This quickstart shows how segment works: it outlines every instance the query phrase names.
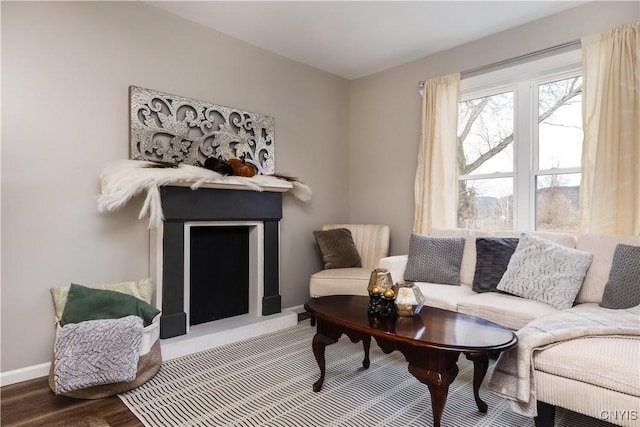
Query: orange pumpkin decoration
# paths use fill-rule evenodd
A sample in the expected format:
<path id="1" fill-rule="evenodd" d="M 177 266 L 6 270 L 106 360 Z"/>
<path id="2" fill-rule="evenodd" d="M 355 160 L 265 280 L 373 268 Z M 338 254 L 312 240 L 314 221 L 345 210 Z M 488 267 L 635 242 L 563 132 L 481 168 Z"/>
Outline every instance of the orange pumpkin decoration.
<path id="1" fill-rule="evenodd" d="M 233 175 L 247 177 L 252 177 L 256 175 L 256 170 L 252 165 L 245 162 L 244 158 L 230 158 L 225 162 L 231 167 L 233 171 Z"/>

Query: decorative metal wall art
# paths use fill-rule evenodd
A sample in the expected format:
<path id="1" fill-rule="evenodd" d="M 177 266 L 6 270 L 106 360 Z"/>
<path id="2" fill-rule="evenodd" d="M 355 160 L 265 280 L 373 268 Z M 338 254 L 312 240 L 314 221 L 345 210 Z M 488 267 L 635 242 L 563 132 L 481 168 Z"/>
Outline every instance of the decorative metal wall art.
<path id="1" fill-rule="evenodd" d="M 242 157 L 257 169 L 258 174 L 274 174 L 274 121 L 272 117 L 142 88 L 130 85 L 130 158 L 136 160 L 149 160 L 196 165 L 203 165 L 206 158 L 215 157 L 225 160 L 235 157 Z"/>

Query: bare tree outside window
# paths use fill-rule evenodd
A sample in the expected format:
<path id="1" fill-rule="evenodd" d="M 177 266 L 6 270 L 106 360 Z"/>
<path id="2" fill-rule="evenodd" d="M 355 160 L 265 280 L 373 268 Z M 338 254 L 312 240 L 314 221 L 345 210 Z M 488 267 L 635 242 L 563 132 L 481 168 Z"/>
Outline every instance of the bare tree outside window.
<path id="1" fill-rule="evenodd" d="M 510 91 L 464 101 L 459 106 L 458 140 L 459 196 L 457 226 L 463 228 L 514 229 L 514 161 L 515 93 Z M 532 171 L 535 177 L 535 204 L 536 228 L 542 229 L 572 231 L 577 228 L 579 173 L 582 141 L 581 110 L 582 78 L 578 76 L 537 85 L 538 112 L 537 123 L 538 142 L 532 146 L 537 149 L 537 163 Z"/>
<path id="2" fill-rule="evenodd" d="M 558 174 L 554 175 L 549 175 L 539 176 L 537 180 L 536 203 L 536 229 L 541 230 L 550 230 L 557 231 L 576 232 L 578 228 L 579 212 L 579 190 L 580 174 Z"/>
<path id="3" fill-rule="evenodd" d="M 513 187 L 513 143 L 514 121 L 514 92 L 507 92 L 461 102 L 459 110 L 458 160 L 459 176 L 478 179 L 461 179 L 459 183 L 459 195 L 458 226 L 464 228 L 512 228 L 513 220 L 512 210 L 498 212 L 502 206 L 511 204 L 503 199 L 512 197 Z M 506 173 L 507 177 L 484 179 L 485 174 Z"/>
<path id="4" fill-rule="evenodd" d="M 582 128 L 581 101 L 582 83 L 581 77 L 576 77 L 538 85 L 538 111 L 539 115 L 538 126 L 538 174 L 536 178 L 536 229 L 577 233 L 579 224 L 579 188 L 581 175 L 579 171 L 581 163 L 583 133 Z"/>

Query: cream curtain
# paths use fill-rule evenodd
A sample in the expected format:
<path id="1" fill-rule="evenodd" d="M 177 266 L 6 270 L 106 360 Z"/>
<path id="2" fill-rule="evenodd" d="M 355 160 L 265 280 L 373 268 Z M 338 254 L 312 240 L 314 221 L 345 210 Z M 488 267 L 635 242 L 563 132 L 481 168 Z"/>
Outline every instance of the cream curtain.
<path id="1" fill-rule="evenodd" d="M 584 136 L 582 160 L 582 180 L 580 190 L 581 218 L 581 232 L 598 232 L 616 234 L 640 234 L 640 36 L 638 21 L 606 32 L 585 37 L 581 40 L 583 57 L 583 116 Z"/>
<path id="2" fill-rule="evenodd" d="M 422 127 L 414 191 L 415 203 L 415 215 L 413 232 L 426 235 L 433 227 L 455 228 L 458 193 L 457 136 L 460 73 L 456 73 L 425 81 L 422 108 Z"/>

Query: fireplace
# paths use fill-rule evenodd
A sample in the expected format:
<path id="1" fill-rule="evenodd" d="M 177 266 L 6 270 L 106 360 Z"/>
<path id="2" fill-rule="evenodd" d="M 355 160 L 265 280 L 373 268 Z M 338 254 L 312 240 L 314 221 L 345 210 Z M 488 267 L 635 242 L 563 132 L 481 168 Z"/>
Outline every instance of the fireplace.
<path id="1" fill-rule="evenodd" d="M 279 293 L 279 222 L 282 217 L 282 193 L 277 191 L 260 192 L 234 189 L 204 188 L 193 190 L 187 187 L 167 186 L 161 188 L 162 206 L 165 218 L 161 227 L 152 236 L 151 264 L 156 284 L 156 304 L 162 308 L 160 338 L 169 338 L 187 334 L 191 326 L 247 313 L 256 316 L 266 316 L 281 312 L 281 299 Z"/>
<path id="2" fill-rule="evenodd" d="M 262 243 L 258 231 L 253 230 L 260 225 L 242 222 L 222 223 L 216 222 L 197 222 L 185 223 L 185 309 L 187 316 L 187 325 L 191 326 L 249 313 L 250 299 L 250 290 L 262 289 L 257 276 L 258 248 Z M 252 304 L 251 314 L 260 314 L 256 310 L 256 304 Z M 253 297 L 250 301 L 255 302 L 255 291 Z"/>

